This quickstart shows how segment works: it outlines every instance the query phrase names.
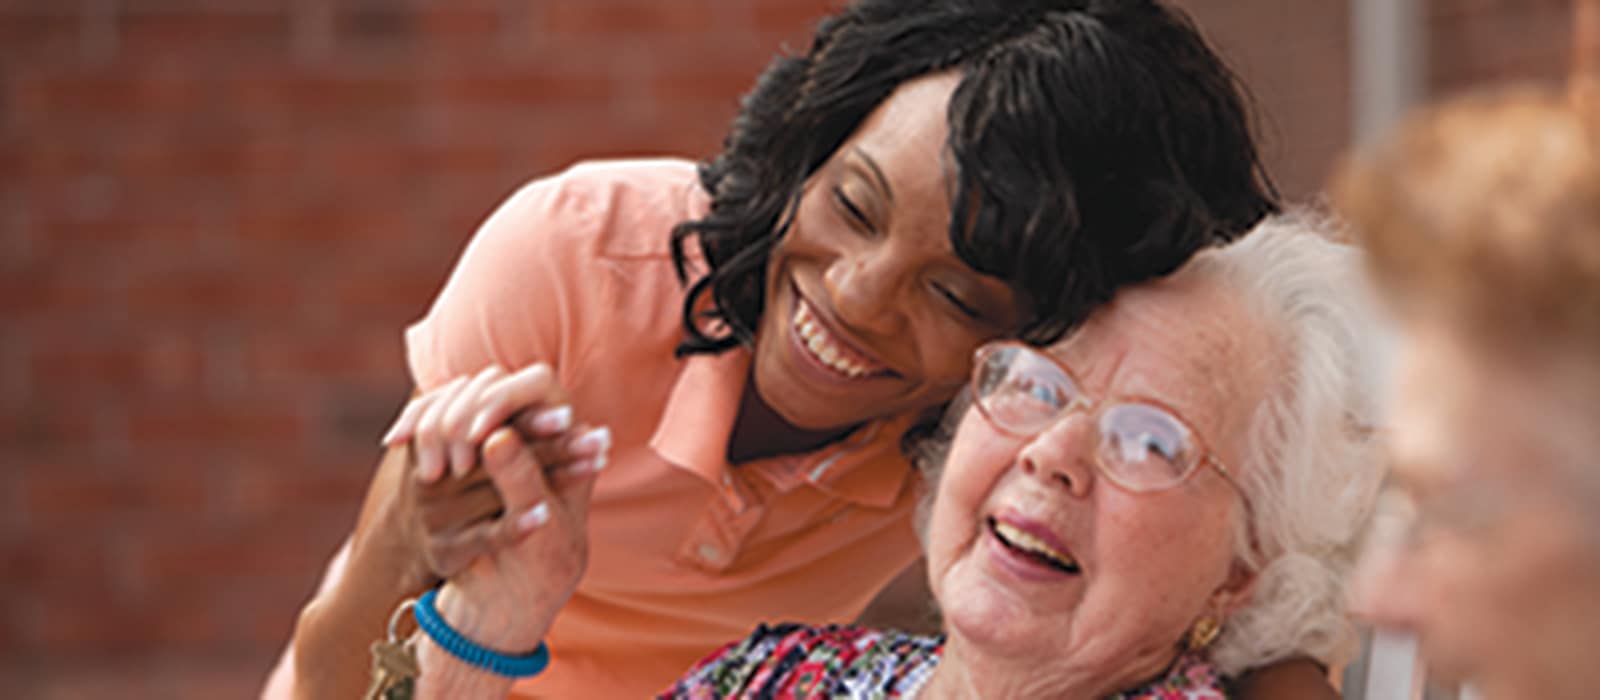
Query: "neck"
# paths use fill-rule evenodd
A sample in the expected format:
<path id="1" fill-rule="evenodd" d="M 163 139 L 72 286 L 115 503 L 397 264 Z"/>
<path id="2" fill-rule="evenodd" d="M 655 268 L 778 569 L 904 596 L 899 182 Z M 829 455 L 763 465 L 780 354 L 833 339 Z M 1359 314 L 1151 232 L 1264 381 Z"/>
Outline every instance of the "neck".
<path id="1" fill-rule="evenodd" d="M 984 653 L 973 645 L 961 642 L 953 633 L 947 640 L 942 659 L 917 700 L 955 700 L 967 698 L 993 698 L 1011 700 L 1093 700 L 1143 685 L 1160 676 L 1177 655 L 1170 654 L 1164 659 L 1145 659 L 1107 674 L 1104 669 L 1082 667 L 1065 657 L 1043 664 L 1038 658 L 1024 658 L 1014 655 Z"/>
<path id="2" fill-rule="evenodd" d="M 727 447 L 727 458 L 730 463 L 735 464 L 772 456 L 808 452 L 840 440 L 851 433 L 857 426 L 818 430 L 811 430 L 792 425 L 767 404 L 761 397 L 752 372 L 745 383 L 741 398 L 740 406 Z"/>

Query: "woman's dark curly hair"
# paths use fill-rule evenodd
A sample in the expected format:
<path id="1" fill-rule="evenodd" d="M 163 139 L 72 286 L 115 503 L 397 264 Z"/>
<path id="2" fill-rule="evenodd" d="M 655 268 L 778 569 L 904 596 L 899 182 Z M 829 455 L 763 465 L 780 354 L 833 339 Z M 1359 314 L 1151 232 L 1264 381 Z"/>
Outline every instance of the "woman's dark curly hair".
<path id="1" fill-rule="evenodd" d="M 790 225 L 787 217 L 808 179 L 899 84 L 926 74 L 954 69 L 962 75 L 948 105 L 948 148 L 958 168 L 949 235 L 956 254 L 976 270 L 1010 282 L 1033 311 L 1018 334 L 1030 343 L 1052 343 L 1110 297 L 1118 287 L 1172 271 L 1203 246 L 1237 237 L 1276 207 L 1276 192 L 1258 160 L 1241 86 L 1183 12 L 1153 0 L 860 0 L 821 22 L 807 55 L 775 58 L 742 104 L 720 156 L 700 167 L 700 181 L 713 200 L 706 217 L 678 224 L 671 237 L 678 274 L 687 282 L 693 266 L 685 245 L 698 239 L 708 270 L 689 286 L 682 313 L 688 336 L 677 353 L 719 352 L 752 340 L 763 308 L 767 259 Z"/>

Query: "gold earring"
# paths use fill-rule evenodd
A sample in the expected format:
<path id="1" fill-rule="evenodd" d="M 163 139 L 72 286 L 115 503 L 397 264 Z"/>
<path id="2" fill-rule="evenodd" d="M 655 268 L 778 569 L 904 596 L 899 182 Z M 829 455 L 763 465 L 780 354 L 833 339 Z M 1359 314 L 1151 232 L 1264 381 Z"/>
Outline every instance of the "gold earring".
<path id="1" fill-rule="evenodd" d="M 1199 651 L 1204 649 L 1214 642 L 1221 632 L 1222 626 L 1209 614 L 1196 621 L 1189 631 L 1187 638 L 1188 649 L 1192 651 Z"/>

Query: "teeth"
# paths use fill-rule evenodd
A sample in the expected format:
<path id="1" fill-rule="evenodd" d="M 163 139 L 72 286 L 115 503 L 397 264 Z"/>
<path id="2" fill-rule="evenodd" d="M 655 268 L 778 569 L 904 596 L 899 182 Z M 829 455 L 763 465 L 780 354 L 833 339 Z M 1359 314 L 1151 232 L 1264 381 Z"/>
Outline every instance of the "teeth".
<path id="1" fill-rule="evenodd" d="M 1076 568 L 1075 560 L 1028 533 L 1002 522 L 996 521 L 992 524 L 996 533 L 1001 539 L 1014 548 L 1044 557 L 1049 559 L 1065 568 Z"/>
<path id="2" fill-rule="evenodd" d="M 807 347 L 815 357 L 827 366 L 852 378 L 858 378 L 871 374 L 872 370 L 848 356 L 847 351 L 836 345 L 811 315 L 806 304 L 802 302 L 798 304 L 793 320 L 793 324 Z"/>

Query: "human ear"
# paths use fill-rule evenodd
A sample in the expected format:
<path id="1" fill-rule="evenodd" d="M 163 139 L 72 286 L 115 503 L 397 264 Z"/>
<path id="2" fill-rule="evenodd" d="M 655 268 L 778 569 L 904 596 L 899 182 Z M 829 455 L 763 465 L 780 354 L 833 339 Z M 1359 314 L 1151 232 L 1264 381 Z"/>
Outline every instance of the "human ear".
<path id="1" fill-rule="evenodd" d="M 1259 577 L 1259 573 L 1241 561 L 1235 560 L 1230 566 L 1229 574 L 1208 599 L 1209 609 L 1215 610 L 1225 618 L 1241 607 L 1250 599 Z"/>

